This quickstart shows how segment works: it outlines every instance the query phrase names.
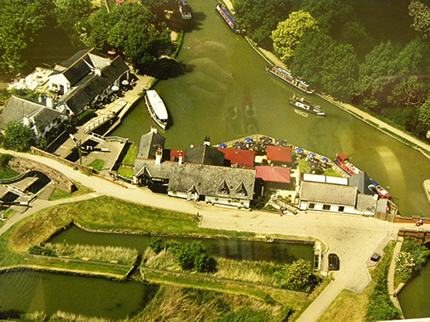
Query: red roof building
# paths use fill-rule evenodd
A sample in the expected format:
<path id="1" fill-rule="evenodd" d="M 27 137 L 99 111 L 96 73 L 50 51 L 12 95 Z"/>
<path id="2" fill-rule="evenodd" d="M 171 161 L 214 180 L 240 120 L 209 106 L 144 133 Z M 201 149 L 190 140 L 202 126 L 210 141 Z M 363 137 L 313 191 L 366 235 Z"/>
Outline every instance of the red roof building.
<path id="1" fill-rule="evenodd" d="M 255 167 L 256 171 L 256 178 L 259 178 L 266 182 L 271 182 L 290 183 L 290 170 L 291 169 L 282 167 L 262 166 L 257 166 Z"/>
<path id="2" fill-rule="evenodd" d="M 286 163 L 291 163 L 292 161 L 292 149 L 291 147 L 287 147 L 273 146 L 269 145 L 268 147 L 267 145 L 267 160 Z"/>
<path id="3" fill-rule="evenodd" d="M 230 161 L 231 165 L 235 164 L 239 164 L 245 167 L 250 167 L 250 168 L 254 167 L 255 151 L 237 149 L 225 148 L 219 148 L 217 149 L 225 154 L 225 159 Z"/>

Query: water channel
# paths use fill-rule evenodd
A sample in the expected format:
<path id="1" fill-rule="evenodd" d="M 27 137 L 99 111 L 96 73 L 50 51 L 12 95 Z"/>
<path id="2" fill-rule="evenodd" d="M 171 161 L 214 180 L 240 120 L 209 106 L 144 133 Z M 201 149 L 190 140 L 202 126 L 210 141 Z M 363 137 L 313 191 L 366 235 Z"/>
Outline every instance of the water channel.
<path id="1" fill-rule="evenodd" d="M 77 276 L 23 270 L 0 274 L 0 316 L 17 312 L 27 312 L 42 311 L 49 315 L 61 311 L 84 315 L 120 319 L 137 312 L 143 308 L 154 293 L 155 286 L 150 286 L 137 282 L 116 282 L 100 278 Z M 314 262 L 313 244 L 307 243 L 266 242 L 232 239 L 207 239 L 200 239 L 210 255 L 231 258 L 238 260 L 261 260 L 282 263 L 290 263 L 299 258 Z M 118 246 L 137 249 L 141 254 L 146 248 L 151 238 L 143 235 L 100 233 L 93 233 L 85 231 L 75 226 L 73 226 L 51 238 L 50 243 L 84 244 L 106 246 Z M 179 238 L 163 237 L 164 240 L 175 240 L 185 243 L 195 240 L 191 238 Z"/>
<path id="2" fill-rule="evenodd" d="M 256 133 L 282 138 L 296 145 L 301 146 L 333 159 L 337 153 L 341 152 L 349 156 L 356 165 L 389 190 L 403 215 L 408 216 L 419 215 L 430 216 L 430 207 L 425 197 L 422 184 L 425 179 L 430 178 L 429 160 L 416 150 L 412 149 L 366 124 L 315 95 L 311 98 L 323 107 L 327 113 L 326 117 L 304 116 L 296 113 L 288 103 L 289 98 L 296 90 L 271 76 L 265 71 L 266 61 L 251 48 L 243 37 L 233 33 L 215 12 L 215 1 L 205 1 L 189 0 L 197 26 L 185 35 L 184 42 L 177 59 L 186 66 L 187 73 L 176 78 L 160 81 L 154 87 L 166 103 L 173 124 L 163 134 L 166 138 L 167 148 L 186 149 L 192 144 L 202 144 L 205 136 L 209 135 L 213 144 L 230 140 Z M 138 144 L 140 136 L 148 131 L 152 123 L 143 101 L 129 113 L 129 114 L 113 134 L 127 137 L 132 141 Z"/>

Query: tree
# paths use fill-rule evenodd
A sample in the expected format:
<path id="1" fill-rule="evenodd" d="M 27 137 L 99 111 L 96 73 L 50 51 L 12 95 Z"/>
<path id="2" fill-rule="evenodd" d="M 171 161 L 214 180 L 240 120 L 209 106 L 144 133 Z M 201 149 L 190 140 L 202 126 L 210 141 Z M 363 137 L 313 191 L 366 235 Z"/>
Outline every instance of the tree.
<path id="1" fill-rule="evenodd" d="M 176 254 L 178 262 L 181 267 L 186 270 L 194 270 L 200 272 L 207 272 L 211 270 L 211 261 L 209 256 L 207 255 L 206 250 L 200 241 L 194 241 L 190 244 L 186 244 Z"/>
<path id="2" fill-rule="evenodd" d="M 427 136 L 430 129 L 430 98 L 428 98 L 424 104 L 419 108 L 419 113 L 418 120 L 421 125 L 422 126 L 425 133 Z M 430 139 L 430 137 L 426 137 L 429 139 Z"/>
<path id="3" fill-rule="evenodd" d="M 280 287 L 288 289 L 302 290 L 311 286 L 311 284 L 313 277 L 313 271 L 312 266 L 310 262 L 303 259 L 299 259 L 288 265 L 287 264 L 279 270 L 274 273 L 274 276 L 278 279 L 277 283 Z"/>
<path id="4" fill-rule="evenodd" d="M 392 83 L 394 74 L 393 61 L 395 61 L 397 54 L 393 44 L 390 41 L 377 46 L 365 57 L 365 61 L 359 66 L 359 78 L 356 84 L 356 95 L 361 97 L 364 106 L 375 109 L 379 108 L 380 102 L 383 98 L 382 93 L 388 84 Z"/>
<path id="5" fill-rule="evenodd" d="M 391 94 L 387 96 L 387 102 L 395 106 L 414 107 L 418 107 L 422 105 L 425 101 L 430 91 L 430 83 L 424 79 L 423 80 L 416 76 L 411 76 L 409 77 L 399 77 L 393 80 L 395 84 Z"/>
<path id="6" fill-rule="evenodd" d="M 22 60 L 22 53 L 33 40 L 39 31 L 44 27 L 45 19 L 49 11 L 51 0 L 45 0 L 21 1 L 9 0 L 0 0 L 0 68 L 9 74 L 15 74 L 22 71 L 25 64 Z"/>
<path id="7" fill-rule="evenodd" d="M 409 15 L 414 18 L 414 22 L 412 26 L 414 30 L 422 34 L 423 38 L 428 38 L 430 35 L 430 8 L 426 5 L 419 1 L 412 1 L 409 6 Z"/>
<path id="8" fill-rule="evenodd" d="M 322 72 L 323 65 L 326 58 L 330 54 L 327 49 L 331 47 L 334 43 L 334 40 L 328 35 L 323 33 L 318 30 L 314 30 L 305 34 L 296 49 L 294 57 L 291 66 L 291 70 L 293 74 L 304 79 L 315 88 L 321 88 L 321 80 L 320 76 Z"/>
<path id="9" fill-rule="evenodd" d="M 407 44 L 400 52 L 397 56 L 393 63 L 393 74 L 398 76 L 402 76 L 419 75 L 423 74 L 427 75 L 429 71 L 430 61 L 430 48 L 429 44 L 420 39 L 415 39 Z"/>
<path id="10" fill-rule="evenodd" d="M 163 239 L 162 241 L 161 237 L 154 237 L 156 238 L 151 238 L 151 239 L 148 246 L 157 254 L 163 249 Z"/>
<path id="11" fill-rule="evenodd" d="M 29 150 L 30 146 L 35 143 L 35 136 L 32 130 L 27 126 L 20 122 L 16 121 L 8 122 L 5 132 L 4 138 L 2 144 L 3 148 L 13 150 L 20 152 L 24 152 Z"/>
<path id="12" fill-rule="evenodd" d="M 249 37 L 258 44 L 267 48 L 272 48 L 272 43 L 270 36 L 273 30 L 275 30 L 278 23 L 285 20 L 290 12 L 292 5 L 291 0 L 280 0 L 276 1 L 270 0 L 242 0 L 234 2 L 235 15 L 241 29 L 245 30 Z"/>
<path id="13" fill-rule="evenodd" d="M 354 20 L 354 14 L 351 3 L 340 0 L 305 0 L 300 8 L 304 11 L 308 12 L 317 20 L 319 29 L 333 38 L 338 40 L 343 28 L 344 24 Z"/>
<path id="14" fill-rule="evenodd" d="M 317 29 L 317 23 L 315 19 L 307 12 L 301 11 L 295 11 L 290 14 L 288 19 L 278 24 L 277 29 L 272 32 L 272 37 L 271 37 L 274 42 L 274 48 L 276 52 L 280 57 L 284 61 L 286 61 L 294 55 L 294 51 L 297 45 L 300 41 L 305 32 L 309 30 L 313 30 Z"/>
<path id="15" fill-rule="evenodd" d="M 343 100 L 349 100 L 353 94 L 355 84 L 358 74 L 358 63 L 355 51 L 352 45 L 333 43 L 326 51 L 325 59 L 323 63 L 321 76 L 321 83 L 323 91 L 332 95 L 336 98 Z"/>
<path id="16" fill-rule="evenodd" d="M 123 52 L 128 61 L 134 65 L 139 65 L 150 61 L 157 57 L 159 52 L 171 46 L 170 33 L 164 23 L 157 22 L 156 16 L 151 12 L 150 8 L 137 3 L 128 2 L 115 8 L 109 13 L 103 8 L 90 17 L 89 22 L 91 29 L 88 41 L 90 45 L 100 49 L 108 47 L 112 48 L 116 48 Z"/>
<path id="17" fill-rule="evenodd" d="M 80 39 L 80 35 L 84 32 L 87 20 L 94 9 L 92 0 L 76 0 L 72 1 L 68 0 L 55 0 L 54 2 L 55 6 L 54 10 L 54 14 L 56 18 L 58 26 L 64 29 L 68 34 L 72 41 L 72 42 L 77 43 Z"/>

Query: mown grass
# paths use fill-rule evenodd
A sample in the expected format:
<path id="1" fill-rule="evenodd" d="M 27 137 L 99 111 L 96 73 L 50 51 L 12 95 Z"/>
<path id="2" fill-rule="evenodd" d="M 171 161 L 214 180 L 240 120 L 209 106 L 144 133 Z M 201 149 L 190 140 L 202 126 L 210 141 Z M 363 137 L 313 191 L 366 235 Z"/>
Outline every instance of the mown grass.
<path id="1" fill-rule="evenodd" d="M 90 167 L 99 172 L 99 171 L 103 170 L 105 162 L 105 161 L 100 159 L 96 159 L 89 164 L 88 163 L 88 167 Z"/>
<path id="2" fill-rule="evenodd" d="M 123 164 L 134 165 L 136 157 L 137 157 L 138 147 L 133 144 L 131 144 L 128 149 L 127 152 L 122 161 Z"/>
<path id="3" fill-rule="evenodd" d="M 337 298 L 332 303 L 329 307 L 320 317 L 318 321 L 321 322 L 328 321 L 326 322 L 339 321 L 367 321 L 366 317 L 369 304 L 369 299 L 373 292 L 378 281 L 378 276 L 381 274 L 385 274 L 387 265 L 390 264 L 395 244 L 391 242 L 384 250 L 385 254 L 378 266 L 370 272 L 372 277 L 370 284 L 365 288 L 361 294 L 356 293 L 348 290 L 343 290 Z"/>
<path id="4" fill-rule="evenodd" d="M 65 198 L 75 197 L 87 194 L 94 192 L 93 190 L 77 182 L 73 182 L 73 183 L 77 189 L 77 190 L 71 193 L 68 192 L 64 190 L 57 188 L 54 190 L 49 199 L 49 201 L 53 201 L 61 199 L 67 199 Z"/>

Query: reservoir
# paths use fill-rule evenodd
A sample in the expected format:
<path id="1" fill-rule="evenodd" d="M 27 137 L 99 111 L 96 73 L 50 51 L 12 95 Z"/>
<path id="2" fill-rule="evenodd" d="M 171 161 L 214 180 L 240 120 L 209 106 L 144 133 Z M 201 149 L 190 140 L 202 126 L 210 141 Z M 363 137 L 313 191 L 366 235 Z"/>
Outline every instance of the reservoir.
<path id="1" fill-rule="evenodd" d="M 309 96 L 315 103 L 321 105 L 327 114 L 324 118 L 311 115 L 305 117 L 295 112 L 288 102 L 292 94 L 303 95 L 291 86 L 269 75 L 265 70 L 267 62 L 251 48 L 244 37 L 233 33 L 215 11 L 216 1 L 205 1 L 189 0 L 196 26 L 191 31 L 186 33 L 177 60 L 185 65 L 186 73 L 178 77 L 160 81 L 154 87 L 166 104 L 172 124 L 166 131 L 160 131 L 166 138 L 166 148 L 177 149 L 187 149 L 192 144 L 202 144 L 206 135 L 210 136 L 212 145 L 257 133 L 285 139 L 289 142 L 333 159 L 337 153 L 345 153 L 357 167 L 365 171 L 382 186 L 387 187 L 399 207 L 400 213 L 405 216 L 430 216 L 430 207 L 423 191 L 422 184 L 425 179 L 430 178 L 429 160 L 418 151 L 411 148 L 386 135 L 324 100 L 316 95 Z M 113 134 L 125 137 L 138 144 L 141 135 L 148 132 L 153 123 L 142 100 L 126 117 Z"/>

